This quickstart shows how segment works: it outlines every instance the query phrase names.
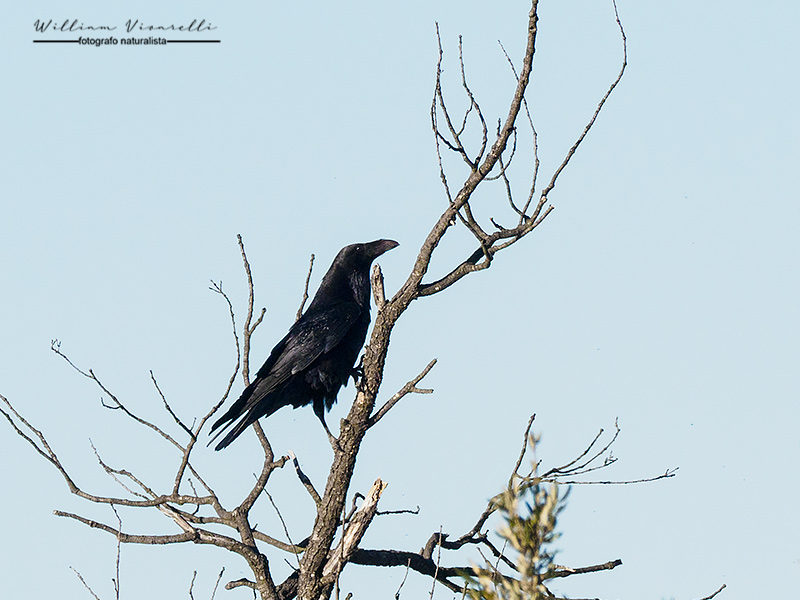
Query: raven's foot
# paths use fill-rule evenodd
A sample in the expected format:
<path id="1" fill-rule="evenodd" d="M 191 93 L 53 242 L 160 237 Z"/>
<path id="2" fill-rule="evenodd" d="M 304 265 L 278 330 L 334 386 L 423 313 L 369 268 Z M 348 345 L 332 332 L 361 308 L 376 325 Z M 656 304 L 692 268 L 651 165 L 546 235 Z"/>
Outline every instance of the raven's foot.
<path id="1" fill-rule="evenodd" d="M 340 445 L 339 444 L 339 440 L 335 437 L 329 432 L 328 434 L 329 442 L 334 451 L 335 452 L 339 451 L 339 453 L 342 449 Z"/>
<path id="2" fill-rule="evenodd" d="M 360 360 L 358 364 L 351 371 L 350 376 L 352 379 L 355 386 L 359 388 L 360 384 L 363 380 L 364 376 L 363 361 L 364 363 L 364 356 L 362 355 Z"/>
<path id="3" fill-rule="evenodd" d="M 322 404 L 314 403 L 314 411 L 323 427 L 328 437 L 329 441 L 335 452 L 336 451 L 341 449 L 337 438 L 333 435 L 328 426 L 325 419 L 324 408 Z"/>
<path id="4" fill-rule="evenodd" d="M 327 434 L 329 442 L 333 448 L 334 452 L 341 451 L 341 447 L 340 447 L 338 438 L 334 436 L 328 427 L 326 423 L 323 422 L 323 425 Z"/>

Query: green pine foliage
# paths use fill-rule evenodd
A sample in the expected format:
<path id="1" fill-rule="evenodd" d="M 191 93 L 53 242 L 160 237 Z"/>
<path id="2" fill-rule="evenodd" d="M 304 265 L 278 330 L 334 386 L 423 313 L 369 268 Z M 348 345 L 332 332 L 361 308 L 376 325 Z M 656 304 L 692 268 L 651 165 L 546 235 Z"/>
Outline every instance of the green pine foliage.
<path id="1" fill-rule="evenodd" d="M 512 557 L 516 572 L 511 575 L 505 574 L 500 560 L 492 562 L 486 558 L 484 566 L 472 566 L 473 574 L 464 574 L 468 584 L 466 596 L 474 600 L 535 600 L 553 597 L 542 583 L 552 569 L 555 552 L 552 545 L 559 535 L 556 531 L 557 517 L 565 505 L 566 496 L 560 500 L 558 484 L 543 484 L 534 473 L 525 477 L 515 474 L 504 491 L 493 498 L 492 501 L 503 520 L 503 525 L 496 531 L 504 543 L 504 553 L 508 548 L 515 553 Z"/>

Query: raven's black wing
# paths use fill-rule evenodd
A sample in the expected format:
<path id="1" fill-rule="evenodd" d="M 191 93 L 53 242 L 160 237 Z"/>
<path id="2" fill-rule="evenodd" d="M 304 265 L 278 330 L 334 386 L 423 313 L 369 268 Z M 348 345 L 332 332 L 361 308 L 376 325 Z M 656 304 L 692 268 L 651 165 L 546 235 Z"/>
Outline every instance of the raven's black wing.
<path id="1" fill-rule="evenodd" d="M 344 338 L 356 322 L 363 310 L 357 303 L 351 301 L 331 304 L 323 308 L 307 312 L 292 326 L 287 334 L 274 348 L 254 380 L 225 414 L 212 427 L 212 432 L 226 422 L 217 436 L 242 415 L 259 414 L 253 418 L 246 417 L 241 423 L 248 422 L 244 427 L 236 427 L 239 431 L 265 414 L 269 413 L 283 406 L 269 407 L 269 396 L 276 388 L 293 376 L 307 368 L 322 355 L 334 349 Z M 218 448 L 224 444 L 233 440 L 225 438 Z M 307 399 L 297 399 L 298 406 Z M 268 406 L 259 406 L 265 401 Z"/>

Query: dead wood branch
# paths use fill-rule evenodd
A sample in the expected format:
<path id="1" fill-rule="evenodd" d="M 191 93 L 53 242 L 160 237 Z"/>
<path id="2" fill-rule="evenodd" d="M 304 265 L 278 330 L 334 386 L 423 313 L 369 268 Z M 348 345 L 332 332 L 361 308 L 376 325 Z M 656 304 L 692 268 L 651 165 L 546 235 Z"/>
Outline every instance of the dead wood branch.
<path id="1" fill-rule="evenodd" d="M 339 574 L 344 566 L 351 558 L 377 511 L 377 505 L 383 492 L 388 484 L 378 479 L 366 495 L 361 507 L 356 512 L 345 529 L 339 544 L 332 552 L 330 557 L 323 569 L 323 585 L 332 582 Z"/>

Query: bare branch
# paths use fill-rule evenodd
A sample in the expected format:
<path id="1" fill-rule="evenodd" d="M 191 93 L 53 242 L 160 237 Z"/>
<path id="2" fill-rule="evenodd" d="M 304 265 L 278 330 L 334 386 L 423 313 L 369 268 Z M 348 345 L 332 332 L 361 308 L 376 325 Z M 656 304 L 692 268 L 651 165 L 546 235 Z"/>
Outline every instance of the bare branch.
<path id="1" fill-rule="evenodd" d="M 711 600 L 715 597 L 727 587 L 724 583 L 720 588 L 710 595 L 705 597 L 699 600 Z"/>
<path id="2" fill-rule="evenodd" d="M 156 389 L 164 404 L 165 408 L 179 426 L 188 434 L 190 438 L 194 438 L 195 434 L 187 427 L 175 413 L 170 406 L 158 384 L 152 369 L 149 372 L 152 381 Z"/>
<path id="3" fill-rule="evenodd" d="M 58 458 L 50 447 L 42 433 L 31 425 L 11 404 L 6 397 L 0 395 L 0 399 L 20 422 L 26 428 L 38 439 L 41 446 L 29 435 L 22 430 L 15 422 L 9 413 L 1 409 L 0 411 L 10 424 L 17 434 L 27 441 L 35 450 L 39 454 L 56 467 L 65 479 L 71 491 L 79 489 L 77 487 L 61 464 Z"/>
<path id="4" fill-rule="evenodd" d="M 440 568 L 441 552 L 441 543 L 438 547 L 437 557 L 431 590 L 429 595 L 429 599 L 433 600 L 435 589 L 435 584 L 438 577 Z M 440 525 L 439 535 L 441 540 L 442 536 L 442 529 Z"/>
<path id="5" fill-rule="evenodd" d="M 286 537 L 289 542 L 293 551 L 299 567 L 299 553 L 297 549 L 297 546 L 293 543 L 286 524 L 279 509 L 274 500 L 269 492 L 265 489 L 264 491 L 277 514 L 284 530 Z"/>
<path id="6" fill-rule="evenodd" d="M 410 393 L 425 394 L 429 394 L 433 393 L 433 389 L 417 388 L 416 384 L 420 382 L 431 370 L 435 365 L 438 359 L 432 359 L 422 372 L 413 379 L 408 382 L 383 405 L 369 420 L 367 427 L 372 427 L 396 404 L 404 397 Z"/>
<path id="7" fill-rule="evenodd" d="M 488 139 L 488 130 L 486 122 L 481 111 L 480 107 L 468 85 L 466 79 L 465 69 L 463 57 L 463 53 L 462 36 L 459 36 L 459 59 L 462 83 L 462 86 L 470 101 L 468 111 L 474 107 L 481 124 L 482 132 L 481 144 L 474 160 L 467 163 L 473 165 L 479 163 L 485 151 Z M 462 130 L 466 127 L 467 114 L 465 114 Z"/>
<path id="8" fill-rule="evenodd" d="M 577 457 L 568 463 L 560 467 L 552 468 L 542 475 L 543 478 L 555 476 L 562 474 L 572 473 L 576 470 L 582 469 L 604 454 L 616 440 L 621 430 L 618 425 L 618 420 L 615 420 L 615 433 L 611 440 L 590 458 L 584 460 L 605 431 L 601 428 L 587 448 Z"/>
<path id="9" fill-rule="evenodd" d="M 446 197 L 451 205 L 453 201 L 452 196 L 443 166 L 440 142 L 440 136 L 438 132 L 437 113 L 437 102 L 438 96 L 441 92 L 441 67 L 443 56 L 443 52 L 438 22 L 436 24 L 436 32 L 438 47 L 438 56 L 436 78 L 436 86 L 430 112 L 432 128 L 434 133 L 435 147 L 439 166 L 440 178 L 445 189 Z"/>
<path id="10" fill-rule="evenodd" d="M 82 576 L 74 567 L 70 566 L 70 568 L 76 575 L 84 586 L 92 595 L 96 600 L 101 600 L 90 587 L 86 582 Z"/>
<path id="11" fill-rule="evenodd" d="M 651 482 L 675 476 L 678 468 L 667 469 L 663 474 L 651 477 L 632 480 L 614 481 L 596 481 L 564 480 L 563 477 L 580 475 L 605 468 L 616 462 L 616 458 L 610 453 L 610 448 L 616 441 L 621 431 L 617 420 L 615 420 L 615 431 L 610 441 L 592 453 L 593 449 L 604 432 L 602 428 L 583 452 L 576 458 L 562 466 L 550 469 L 537 479 L 541 481 L 565 484 L 603 485 L 622 485 Z M 606 456 L 600 464 L 591 466 L 596 460 Z"/>
<path id="12" fill-rule="evenodd" d="M 440 140 L 452 151 L 458 153 L 470 168 L 473 172 L 477 166 L 470 159 L 460 139 L 464 126 L 458 131 L 453 124 L 442 93 L 441 84 L 441 63 L 443 55 L 438 25 L 437 22 L 436 29 L 439 46 L 439 60 L 437 64 L 437 71 L 435 91 L 431 112 L 433 128 L 435 137 Z M 452 142 L 447 139 L 439 130 L 436 116 L 437 112 L 437 103 L 440 108 L 446 124 L 452 138 Z M 464 125 L 472 107 L 471 103 L 464 117 Z"/>
<path id="13" fill-rule="evenodd" d="M 271 474 L 277 468 L 282 468 L 289 459 L 289 456 L 283 456 L 276 461 L 272 460 L 273 456 L 271 447 L 267 444 L 267 455 L 264 461 L 261 472 L 254 486 L 248 495 L 238 507 L 238 511 L 243 514 L 247 514 L 255 502 L 264 490 Z M 261 430 L 260 425 L 257 430 Z M 258 423 L 253 424 L 258 426 Z M 263 430 L 260 434 L 263 435 Z"/>
<path id="14" fill-rule="evenodd" d="M 416 509 L 403 509 L 383 511 L 377 511 L 376 516 L 392 515 L 407 514 L 418 515 L 420 512 L 420 507 L 421 506 L 417 505 Z"/>
<path id="15" fill-rule="evenodd" d="M 245 249 L 241 234 L 237 234 L 237 238 L 239 245 L 248 284 L 248 306 L 247 313 L 244 325 L 243 346 L 242 359 L 242 374 L 246 385 L 249 385 L 249 366 L 250 340 L 253 333 L 260 323 L 261 323 L 266 312 L 266 308 L 262 307 L 261 312 L 255 323 L 251 324 L 253 315 L 254 303 L 254 285 L 250 265 L 246 255 Z"/>
<path id="16" fill-rule="evenodd" d="M 525 204 L 519 212 L 521 218 L 519 223 L 522 223 L 535 193 L 540 164 L 538 152 L 538 133 L 534 125 L 533 121 L 526 98 L 523 98 L 523 105 L 532 135 L 532 141 L 534 160 L 532 179 L 527 200 Z M 520 80 L 513 62 L 502 43 L 498 42 L 509 64 L 511 70 L 516 80 Z M 516 212 L 518 210 L 511 197 L 510 183 L 505 176 L 505 169 L 503 169 L 503 178 L 506 185 L 507 192 L 507 196 L 512 207 Z"/>
<path id="17" fill-rule="evenodd" d="M 408 562 L 406 566 L 406 570 L 404 576 L 398 589 L 396 593 L 395 594 L 395 600 L 400 600 L 400 594 L 403 587 L 406 581 L 410 568 L 410 561 Z"/>
<path id="18" fill-rule="evenodd" d="M 197 434 L 201 430 L 204 423 L 215 413 L 228 397 L 241 367 L 241 351 L 233 306 L 228 296 L 223 290 L 221 281 L 218 283 L 212 281 L 209 289 L 222 296 L 228 306 L 234 340 L 236 351 L 236 364 L 222 397 L 212 408 L 206 416 L 197 427 Z"/>
<path id="19" fill-rule="evenodd" d="M 91 378 L 90 374 L 85 372 L 78 367 L 64 354 L 60 350 L 61 346 L 61 342 L 57 339 L 53 339 L 51 342 L 51 350 L 59 356 L 63 358 L 72 368 L 80 374 L 87 378 Z"/>
<path id="20" fill-rule="evenodd" d="M 100 380 L 91 368 L 86 372 L 77 367 L 60 349 L 60 343 L 55 339 L 51 345 L 51 350 L 66 361 L 70 366 L 83 376 L 93 380 L 100 389 L 113 401 L 113 405 L 102 404 L 108 408 L 118 409 L 135 421 L 154 431 L 181 451 L 185 450 L 177 441 L 159 427 L 148 421 L 137 416 L 124 405 Z"/>
<path id="21" fill-rule="evenodd" d="M 114 505 L 110 505 L 118 521 L 117 538 L 117 543 L 115 567 L 115 579 L 113 580 L 115 591 L 115 596 L 116 600 L 119 600 L 120 592 L 120 569 L 121 543 L 121 538 L 120 540 L 122 525 L 122 521 Z"/>
<path id="22" fill-rule="evenodd" d="M 488 268 L 491 264 L 491 260 L 486 260 L 478 264 L 479 259 L 485 256 L 488 251 L 492 256 L 495 249 L 491 248 L 487 249 L 486 246 L 482 246 L 467 259 L 459 265 L 444 277 L 432 283 L 421 285 L 418 292 L 418 296 L 425 296 L 434 294 L 440 292 L 449 287 L 468 274 Z"/>
<path id="23" fill-rule="evenodd" d="M 261 323 L 266 312 L 266 308 L 262 308 L 260 315 L 252 325 L 254 302 L 254 285 L 250 266 L 241 235 L 237 233 L 237 237 L 248 284 L 248 308 L 243 330 L 242 377 L 246 388 L 250 383 L 249 372 L 249 362 L 251 339 L 254 332 Z M 262 477 L 253 490 L 253 494 L 260 484 L 265 485 L 268 477 L 268 471 L 271 472 L 267 465 L 272 462 L 273 452 L 260 424 L 256 422 L 252 427 L 255 432 L 264 452 L 265 460 L 262 470 Z M 250 506 L 255 501 L 253 497 Z"/>
<path id="24" fill-rule="evenodd" d="M 536 415 L 532 414 L 528 422 L 525 430 L 523 442 L 521 450 L 509 480 L 510 483 L 515 476 L 519 476 L 518 472 L 528 448 L 530 444 L 530 432 Z"/>
<path id="25" fill-rule="evenodd" d="M 283 542 L 254 529 L 252 531 L 254 539 L 264 542 L 276 548 L 294 554 L 299 554 L 305 550 L 304 541 L 294 545 Z"/>
<path id="26" fill-rule="evenodd" d="M 534 52 L 538 2 L 534 0 L 529 17 L 528 45 L 519 76 L 510 58 L 503 48 L 518 85 L 506 121 L 499 126 L 495 143 L 480 165 L 469 160 L 459 138 L 460 132 L 454 129 L 444 104 L 441 87 L 441 71 L 442 51 L 438 27 L 439 55 L 434 100 L 432 108 L 432 122 L 437 144 L 437 156 L 440 167 L 440 177 L 445 185 L 450 206 L 442 215 L 423 245 L 413 272 L 394 299 L 408 301 L 417 297 L 437 293 L 452 285 L 466 275 L 489 267 L 494 254 L 511 245 L 529 233 L 549 215 L 554 206 L 546 206 L 548 193 L 555 187 L 557 179 L 591 129 L 605 103 L 621 79 L 627 64 L 626 38 L 615 6 L 615 13 L 623 43 L 623 64 L 619 74 L 600 102 L 592 118 L 576 141 L 542 193 L 533 215 L 526 216 L 535 192 L 539 164 L 537 135 L 525 97 L 525 92 L 531 71 Z M 430 284 L 421 284 L 430 262 L 431 254 L 448 227 L 454 224 L 456 217 L 469 229 L 480 243 L 480 249 L 444 277 Z M 518 225 L 510 229 L 502 228 L 493 221 L 499 230 L 488 236 L 473 217 L 469 201 L 476 187 L 485 179 L 495 179 L 499 177 L 503 179 L 509 204 L 519 217 Z M 516 119 L 523 106 L 533 135 L 534 155 L 534 171 L 528 197 L 521 210 L 516 206 L 506 172 L 516 146 Z M 439 143 L 441 139 L 450 150 L 458 153 L 470 165 L 471 173 L 454 199 L 451 195 L 443 168 Z M 436 120 L 436 104 L 438 100 L 454 143 L 449 143 L 439 129 Z M 511 157 L 507 161 L 503 157 L 509 136 L 513 133 L 515 137 Z M 467 91 L 471 108 L 474 98 L 462 74 L 462 85 Z M 490 177 L 490 173 L 496 164 L 500 164 L 500 173 Z M 482 143 L 479 157 L 484 156 Z M 480 256 L 485 256 L 487 260 L 479 262 Z M 464 64 L 460 47 L 460 61 Z M 460 213 L 463 207 L 465 216 Z"/>
<path id="27" fill-rule="evenodd" d="M 558 567 L 553 571 L 546 573 L 541 577 L 545 580 L 568 577 L 574 575 L 613 569 L 623 564 L 619 558 L 602 564 L 578 568 Z"/>
<path id="28" fill-rule="evenodd" d="M 305 474 L 300 467 L 299 461 L 293 451 L 289 450 L 289 455 L 299 480 L 304 486 L 318 509 L 322 503 L 322 500 L 310 479 Z"/>
<path id="29" fill-rule="evenodd" d="M 593 126 L 603 107 L 610 96 L 622 78 L 627 66 L 627 40 L 624 29 L 621 23 L 617 9 L 616 0 L 612 0 L 614 8 L 616 21 L 621 35 L 623 50 L 623 59 L 621 68 L 616 78 L 609 87 L 603 97 L 600 101 L 593 115 L 576 141 L 567 153 L 564 159 L 552 176 L 550 181 L 540 194 L 545 199 L 555 186 L 558 178 L 571 159 L 582 142 Z"/>
<path id="30" fill-rule="evenodd" d="M 71 513 L 57 510 L 53 512 L 57 516 L 70 518 L 80 522 L 92 528 L 101 530 L 113 535 L 123 542 L 128 543 L 147 544 L 160 545 L 193 541 L 193 536 L 185 532 L 181 534 L 169 535 L 132 535 L 120 532 L 115 528 L 105 524 Z M 231 539 L 231 542 L 236 542 Z"/>
<path id="31" fill-rule="evenodd" d="M 202 504 L 213 504 L 215 499 L 210 497 L 199 498 L 192 496 L 173 495 L 167 496 L 162 495 L 149 500 L 135 501 L 119 498 L 111 498 L 92 495 L 85 492 L 76 485 L 67 472 L 56 455 L 52 450 L 41 432 L 36 429 L 17 412 L 4 396 L 0 395 L 0 399 L 5 403 L 21 423 L 37 437 L 42 446 L 41 448 L 33 439 L 19 428 L 7 412 L 0 410 L 18 434 L 31 444 L 37 452 L 54 465 L 64 478 L 73 494 L 96 503 L 113 504 L 128 506 L 156 506 L 166 502 Z M 114 471 L 118 474 L 122 474 L 143 485 L 126 471 Z M 106 466 L 100 461 L 102 466 Z"/>
<path id="32" fill-rule="evenodd" d="M 238 580 L 232 581 L 226 584 L 225 587 L 226 590 L 230 590 L 235 589 L 239 587 L 247 587 L 257 590 L 257 586 L 255 582 L 243 578 Z"/>
<path id="33" fill-rule="evenodd" d="M 130 494 L 142 498 L 155 497 L 158 495 L 127 470 L 117 470 L 110 467 L 103 461 L 90 438 L 90 445 L 99 463 L 106 473 L 110 476 L 124 489 Z M 135 483 L 149 495 L 146 495 L 132 490 L 123 483 L 117 476 L 118 475 L 126 477 Z M 112 508 L 115 505 L 111 504 Z"/>
<path id="34" fill-rule="evenodd" d="M 159 506 L 166 503 L 204 505 L 211 505 L 218 511 L 222 509 L 214 495 L 200 497 L 174 494 L 157 496 L 149 499 L 137 500 L 99 496 L 89 494 L 77 486 L 61 463 L 57 456 L 50 447 L 41 431 L 36 429 L 18 413 L 4 396 L 0 395 L 0 398 L 19 421 L 39 440 L 38 444 L 32 437 L 20 429 L 9 414 L 1 409 L 0 410 L 18 434 L 30 444 L 33 448 L 59 471 L 69 487 L 71 493 L 95 503 L 102 504 L 112 504 L 120 506 L 145 507 Z M 120 471 L 116 473 L 131 477 L 127 472 Z M 138 480 L 132 479 L 139 484 Z"/>
<path id="35" fill-rule="evenodd" d="M 220 572 L 214 586 L 211 597 L 211 600 L 214 600 L 215 595 L 225 570 L 225 567 L 223 567 Z"/>
<path id="36" fill-rule="evenodd" d="M 462 591 L 463 587 L 453 583 L 448 578 L 459 577 L 461 573 L 470 571 L 470 567 L 439 567 L 438 574 L 435 561 L 430 558 L 425 558 L 418 553 L 392 550 L 357 549 L 349 561 L 353 564 L 368 566 L 401 566 L 427 576 L 433 577 L 452 591 L 457 592 Z"/>
<path id="37" fill-rule="evenodd" d="M 309 267 L 307 275 L 305 281 L 304 289 L 302 299 L 296 315 L 296 321 L 299 320 L 302 315 L 305 304 L 308 299 L 308 291 L 310 279 L 312 274 L 315 256 L 312 252 L 310 259 Z"/>
<path id="38" fill-rule="evenodd" d="M 625 485 L 651 482 L 663 479 L 674 477 L 679 467 L 668 469 L 663 474 L 652 477 L 632 480 L 612 481 L 614 480 L 592 481 L 588 481 L 572 480 L 564 481 L 552 478 L 541 478 L 541 481 L 556 483 L 567 485 Z"/>

